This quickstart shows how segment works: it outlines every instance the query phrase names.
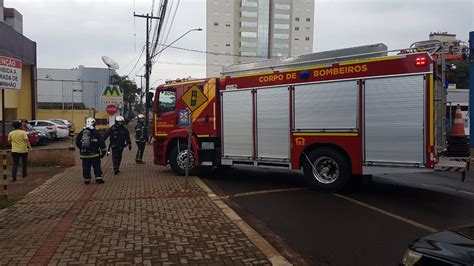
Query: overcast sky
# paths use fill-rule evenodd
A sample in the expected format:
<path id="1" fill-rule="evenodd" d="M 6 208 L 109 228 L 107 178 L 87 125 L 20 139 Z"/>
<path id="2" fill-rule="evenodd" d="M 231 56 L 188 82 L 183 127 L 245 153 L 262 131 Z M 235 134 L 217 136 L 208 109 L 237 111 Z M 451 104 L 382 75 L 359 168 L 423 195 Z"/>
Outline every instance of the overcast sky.
<path id="1" fill-rule="evenodd" d="M 38 67 L 63 68 L 71 68 L 80 65 L 91 67 L 104 67 L 100 57 L 106 55 L 114 59 L 121 67 L 119 73 L 134 78 L 135 74 L 143 74 L 144 58 L 140 61 L 134 71 L 130 72 L 134 66 L 145 40 L 145 20 L 133 17 L 134 10 L 137 14 L 150 13 L 153 0 L 4 0 L 5 7 L 14 7 L 23 14 L 24 35 L 37 42 L 38 51 Z M 391 49 L 405 48 L 415 41 L 427 39 L 430 32 L 441 31 L 457 34 L 459 39 L 467 42 L 469 31 L 474 31 L 474 0 L 315 0 L 315 20 L 314 52 L 384 42 Z M 206 6 L 205 0 L 181 0 L 167 43 L 171 42 L 189 29 L 201 27 L 204 32 L 192 32 L 174 45 L 199 50 L 205 50 Z M 205 54 L 183 51 L 170 48 L 163 52 L 153 70 L 151 82 L 157 84 L 162 83 L 161 79 L 172 79 L 190 76 L 197 78 L 205 77 Z M 179 0 L 168 0 L 175 6 Z"/>

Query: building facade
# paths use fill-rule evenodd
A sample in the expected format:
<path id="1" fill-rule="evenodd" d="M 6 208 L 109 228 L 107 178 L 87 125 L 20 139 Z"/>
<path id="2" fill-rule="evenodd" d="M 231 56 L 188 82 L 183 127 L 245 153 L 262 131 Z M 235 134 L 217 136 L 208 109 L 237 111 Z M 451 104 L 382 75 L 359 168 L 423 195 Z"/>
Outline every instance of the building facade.
<path id="1" fill-rule="evenodd" d="M 446 55 L 446 60 L 457 60 L 461 59 L 462 55 L 468 53 L 468 47 L 467 43 L 464 43 L 456 38 L 456 34 L 451 34 L 447 32 L 433 32 L 429 34 L 429 40 L 424 41 L 419 43 L 416 47 L 421 50 L 432 50 L 437 47 L 437 43 L 432 41 L 437 41 L 441 42 Z"/>
<path id="2" fill-rule="evenodd" d="M 109 123 L 109 116 L 105 111 L 106 105 L 100 102 L 100 97 L 104 87 L 110 83 L 110 76 L 116 74 L 115 70 L 110 70 L 106 68 L 95 68 L 80 66 L 70 69 L 38 68 L 37 80 L 38 88 L 38 118 L 43 119 L 50 119 L 57 118 L 68 119 L 74 122 L 74 124 L 80 127 L 84 125 L 86 118 L 91 116 L 95 117 L 100 128 L 107 127 Z"/>
<path id="3" fill-rule="evenodd" d="M 223 66 L 251 62 L 273 58 L 294 56 L 312 53 L 314 30 L 314 0 L 207 0 L 207 30 L 206 43 L 207 49 L 206 68 L 207 76 L 219 76 Z"/>
<path id="4" fill-rule="evenodd" d="M 14 58 L 22 61 L 21 80 L 21 88 L 18 90 L 5 90 L 5 120 L 26 119 L 35 119 L 36 115 L 36 64 L 37 60 L 36 53 L 36 43 L 23 35 L 22 20 L 22 16 L 16 9 L 4 7 L 4 1 L 0 0 L 0 56 Z M 0 108 L 0 117 L 3 115 Z"/>
<path id="5" fill-rule="evenodd" d="M 37 82 L 38 84 L 38 108 L 43 109 L 88 109 L 105 110 L 105 104 L 100 102 L 100 95 L 104 87 L 109 84 L 110 78 L 109 74 L 112 75 L 116 73 L 113 69 L 109 71 L 107 68 L 93 68 L 81 66 L 71 69 L 38 68 Z"/>

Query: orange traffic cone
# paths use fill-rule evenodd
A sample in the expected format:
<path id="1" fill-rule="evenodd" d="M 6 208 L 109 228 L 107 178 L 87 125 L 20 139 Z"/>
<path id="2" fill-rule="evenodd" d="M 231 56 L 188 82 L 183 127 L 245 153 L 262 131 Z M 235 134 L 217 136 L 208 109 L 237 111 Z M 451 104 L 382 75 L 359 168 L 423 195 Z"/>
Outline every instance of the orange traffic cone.
<path id="1" fill-rule="evenodd" d="M 464 124 L 461 109 L 460 105 L 458 104 L 456 108 L 455 117 L 452 130 L 450 136 L 459 137 L 463 137 L 467 136 L 465 135 Z"/>

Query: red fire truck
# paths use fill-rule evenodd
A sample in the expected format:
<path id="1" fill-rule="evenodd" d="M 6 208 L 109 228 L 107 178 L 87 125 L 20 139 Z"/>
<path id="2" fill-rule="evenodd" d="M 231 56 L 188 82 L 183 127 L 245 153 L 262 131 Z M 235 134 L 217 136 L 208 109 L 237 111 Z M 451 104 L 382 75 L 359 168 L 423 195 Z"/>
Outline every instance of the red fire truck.
<path id="1" fill-rule="evenodd" d="M 327 190 L 336 191 L 344 188 L 354 179 L 375 169 L 399 168 L 424 171 L 433 169 L 437 159 L 435 145 L 435 75 L 437 64 L 429 53 L 413 51 L 389 55 L 388 51 L 366 53 L 362 56 L 342 56 L 327 58 L 320 55 L 310 58 L 274 61 L 239 65 L 223 73 L 223 77 L 171 82 L 157 87 L 154 103 L 154 163 L 158 165 L 170 165 L 175 173 L 183 175 L 186 167 L 188 129 L 179 127 L 180 110 L 189 109 L 192 113 L 192 144 L 190 156 L 191 168 L 199 166 L 244 165 L 257 167 L 280 168 L 300 170 L 318 186 Z"/>

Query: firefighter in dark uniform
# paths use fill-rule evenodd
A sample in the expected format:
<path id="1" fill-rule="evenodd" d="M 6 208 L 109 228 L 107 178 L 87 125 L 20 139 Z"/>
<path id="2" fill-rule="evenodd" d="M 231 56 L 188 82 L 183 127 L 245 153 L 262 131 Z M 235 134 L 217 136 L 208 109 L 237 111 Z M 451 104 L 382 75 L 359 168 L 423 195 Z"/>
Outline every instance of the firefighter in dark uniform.
<path id="1" fill-rule="evenodd" d="M 82 161 L 84 183 L 87 185 L 91 183 L 91 167 L 93 168 L 96 181 L 99 185 L 104 183 L 102 170 L 101 167 L 101 158 L 105 157 L 106 151 L 106 146 L 101 134 L 95 130 L 96 121 L 93 117 L 86 118 L 86 124 L 84 128 L 78 135 L 76 138 L 76 145 L 80 151 L 80 157 Z"/>
<path id="2" fill-rule="evenodd" d="M 148 131 L 145 125 L 145 117 L 143 114 L 139 114 L 137 123 L 135 127 L 135 133 L 136 143 L 138 148 L 136 156 L 136 163 L 139 164 L 144 164 L 143 158 L 143 154 L 145 149 L 146 143 L 148 140 Z"/>
<path id="3" fill-rule="evenodd" d="M 124 127 L 125 120 L 123 116 L 116 116 L 114 125 L 107 130 L 104 136 L 104 140 L 110 139 L 110 145 L 109 147 L 112 151 L 112 157 L 114 172 L 117 175 L 120 171 L 120 167 L 122 159 L 122 155 L 124 148 L 128 147 L 130 151 L 132 148 L 131 144 L 130 135 L 128 129 Z"/>

